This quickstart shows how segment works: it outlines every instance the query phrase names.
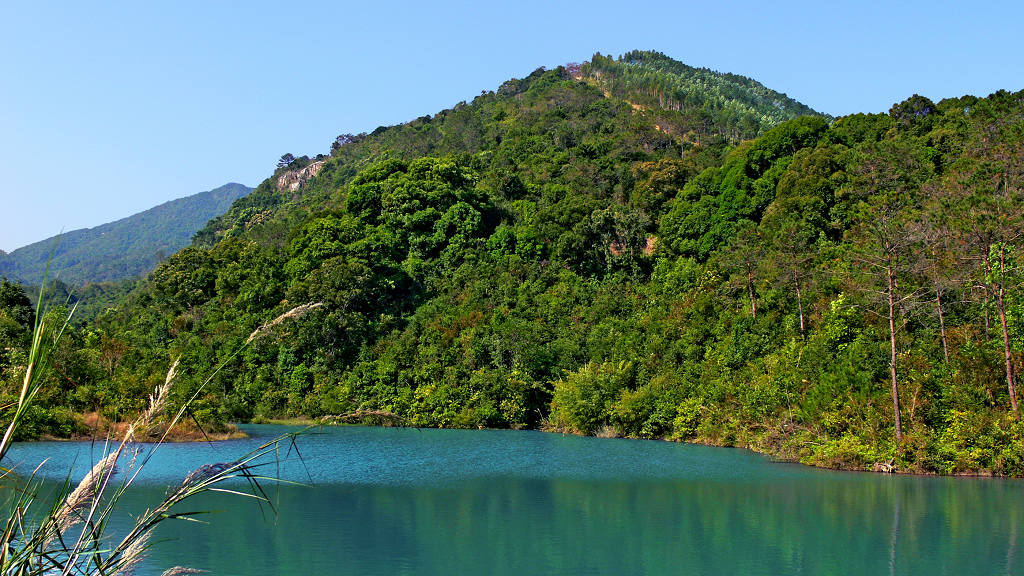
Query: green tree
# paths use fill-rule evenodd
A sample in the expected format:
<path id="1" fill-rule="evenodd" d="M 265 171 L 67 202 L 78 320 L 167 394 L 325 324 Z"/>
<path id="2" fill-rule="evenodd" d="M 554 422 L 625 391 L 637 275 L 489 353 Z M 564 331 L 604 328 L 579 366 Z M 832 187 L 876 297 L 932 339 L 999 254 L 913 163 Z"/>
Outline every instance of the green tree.
<path id="1" fill-rule="evenodd" d="M 772 251 L 768 258 L 770 274 L 779 283 L 792 289 L 796 298 L 800 336 L 804 340 L 807 331 L 804 308 L 804 296 L 808 287 L 814 283 L 820 272 L 814 262 L 816 255 L 813 245 L 815 238 L 814 230 L 803 221 L 795 219 L 789 219 L 781 223 L 777 222 L 769 245 Z"/>
<path id="2" fill-rule="evenodd" d="M 862 203 L 858 226 L 853 231 L 858 240 L 855 258 L 864 277 L 863 291 L 873 311 L 887 321 L 890 353 L 889 370 L 896 440 L 901 444 L 903 439 L 898 381 L 898 365 L 899 347 L 896 333 L 904 327 L 904 310 L 918 299 L 919 295 L 911 286 L 910 263 L 911 251 L 918 241 L 916 231 L 912 225 L 916 199 L 913 192 L 919 184 L 918 167 L 911 156 L 898 146 L 877 148 L 867 152 L 862 161 L 858 184 L 867 196 Z"/>
<path id="3" fill-rule="evenodd" d="M 737 231 L 727 246 L 720 252 L 719 263 L 729 272 L 739 279 L 739 283 L 745 287 L 748 294 L 751 317 L 756 319 L 758 309 L 755 288 L 765 254 L 765 241 L 760 237 L 760 232 L 755 224 L 749 221 L 741 221 L 737 227 Z"/>

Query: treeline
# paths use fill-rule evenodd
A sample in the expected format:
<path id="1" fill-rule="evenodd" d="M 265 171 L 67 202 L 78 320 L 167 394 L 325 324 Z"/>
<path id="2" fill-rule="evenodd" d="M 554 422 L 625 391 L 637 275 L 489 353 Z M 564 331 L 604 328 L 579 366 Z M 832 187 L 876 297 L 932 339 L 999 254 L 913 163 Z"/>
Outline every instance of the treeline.
<path id="1" fill-rule="evenodd" d="M 225 366 L 201 393 L 193 415 L 207 423 L 383 409 L 421 426 L 547 428 L 583 433 L 740 445 L 822 466 L 1024 475 L 1024 427 L 1017 418 L 1015 385 L 1022 352 L 1022 282 L 1017 253 L 1024 230 L 1024 93 L 930 101 L 917 95 L 881 114 L 826 118 L 808 115 L 763 128 L 761 137 L 732 145 L 726 130 L 700 144 L 663 128 L 664 118 L 694 111 L 636 109 L 639 92 L 610 96 L 571 69 L 537 72 L 444 113 L 352 138 L 337 144 L 317 175 L 296 192 L 277 190 L 279 172 L 200 234 L 200 242 L 164 262 L 123 306 L 64 336 L 37 429 L 75 426 L 74 414 L 97 409 L 111 418 L 137 411 L 174 358 L 181 357 L 179 400 L 194 394 L 217 365 Z M 293 306 L 318 301 L 323 307 L 236 352 L 255 329 Z M 7 347 L 4 394 L 15 391 L 18 345 Z M 9 305 L 0 315 L 3 326 L 26 326 Z"/>

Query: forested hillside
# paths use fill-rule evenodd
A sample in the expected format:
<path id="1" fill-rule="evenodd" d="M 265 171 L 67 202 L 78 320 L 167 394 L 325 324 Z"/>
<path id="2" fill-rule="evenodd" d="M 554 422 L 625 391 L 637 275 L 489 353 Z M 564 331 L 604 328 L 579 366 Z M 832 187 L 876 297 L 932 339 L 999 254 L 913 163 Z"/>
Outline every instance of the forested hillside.
<path id="1" fill-rule="evenodd" d="M 90 326 L 65 334 L 36 430 L 73 428 L 75 413 L 98 409 L 110 416 L 138 411 L 173 359 L 181 356 L 179 402 L 193 394 L 222 361 L 226 365 L 200 393 L 194 416 L 208 423 L 289 416 L 318 417 L 361 410 L 393 412 L 418 426 L 540 428 L 595 434 L 739 445 L 815 465 L 905 471 L 1024 475 L 1024 426 L 1019 422 L 1015 386 L 1024 345 L 1022 283 L 1016 252 L 1024 234 L 1024 92 L 932 101 L 916 94 L 883 114 L 857 114 L 832 120 L 749 79 L 687 67 L 658 53 L 634 52 L 615 60 L 596 54 L 591 62 L 535 72 L 440 113 L 365 134 L 340 136 L 328 153 L 314 158 L 285 156 L 272 177 L 197 234 L 195 244 L 165 261 L 119 306 Z M 12 394 L 28 319 L 13 295 L 0 315 L 6 347 L 4 394 Z M 233 357 L 257 327 L 304 302 L 323 305 L 257 339 Z"/>
<path id="2" fill-rule="evenodd" d="M 47 265 L 65 282 L 75 286 L 89 283 L 117 281 L 141 276 L 153 270 L 159 262 L 189 244 L 193 235 L 211 219 L 222 214 L 239 198 L 253 190 L 241 184 L 230 183 L 213 190 L 174 200 L 120 220 L 92 228 L 75 230 L 15 250 L 8 254 L 0 254 L 0 276 L 36 285 L 43 280 Z"/>

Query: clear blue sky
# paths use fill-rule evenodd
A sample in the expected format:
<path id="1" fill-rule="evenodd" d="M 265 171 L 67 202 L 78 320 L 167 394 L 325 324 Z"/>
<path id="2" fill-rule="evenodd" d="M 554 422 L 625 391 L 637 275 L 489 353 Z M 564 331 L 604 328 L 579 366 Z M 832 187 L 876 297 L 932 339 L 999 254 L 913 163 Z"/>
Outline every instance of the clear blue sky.
<path id="1" fill-rule="evenodd" d="M 254 186 L 270 174 L 283 152 L 313 155 L 326 151 L 338 133 L 367 131 L 442 110 L 537 68 L 588 59 L 595 51 L 616 55 L 634 49 L 656 49 L 688 64 L 746 75 L 826 113 L 882 112 L 916 92 L 934 99 L 1024 88 L 1024 61 L 1019 47 L 1024 4 L 1016 2 L 680 2 L 478 2 L 239 3 L 215 2 L 10 2 L 4 6 L 0 37 L 0 248 L 8 251 L 66 230 L 90 227 L 232 181 Z"/>

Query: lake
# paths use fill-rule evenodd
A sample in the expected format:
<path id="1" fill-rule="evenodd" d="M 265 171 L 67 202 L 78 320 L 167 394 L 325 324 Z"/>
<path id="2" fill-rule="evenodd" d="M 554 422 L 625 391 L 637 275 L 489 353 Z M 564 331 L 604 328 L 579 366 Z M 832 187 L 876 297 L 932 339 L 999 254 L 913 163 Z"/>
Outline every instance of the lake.
<path id="1" fill-rule="evenodd" d="M 774 462 L 748 451 L 649 441 L 588 438 L 522 431 L 469 431 L 342 427 L 312 430 L 297 441 L 302 459 L 282 448 L 279 475 L 307 485 L 267 486 L 278 514 L 242 498 L 219 494 L 197 501 L 195 508 L 217 511 L 204 519 L 209 523 L 167 522 L 156 534 L 157 543 L 139 575 L 155 575 L 176 564 L 199 568 L 217 575 L 475 575 L 750 574 L 755 575 L 1024 574 L 1024 480 L 915 477 L 836 472 Z M 244 426 L 251 439 L 213 443 L 163 445 L 125 502 L 135 513 L 160 502 L 168 487 L 202 464 L 232 460 L 289 428 L 277 426 Z M 49 458 L 39 472 L 58 482 L 73 468 L 77 480 L 88 468 L 98 447 L 83 443 L 39 443 L 17 444 L 8 457 L 22 472 Z"/>

